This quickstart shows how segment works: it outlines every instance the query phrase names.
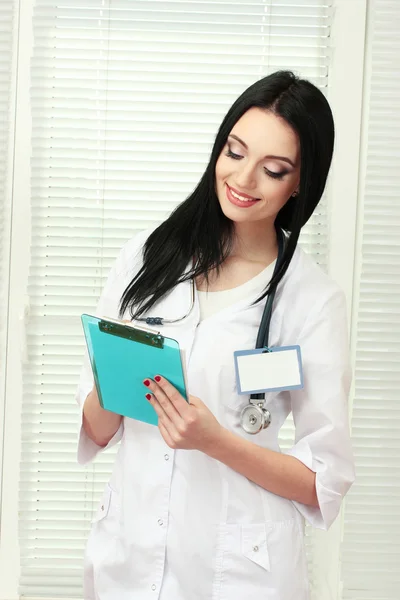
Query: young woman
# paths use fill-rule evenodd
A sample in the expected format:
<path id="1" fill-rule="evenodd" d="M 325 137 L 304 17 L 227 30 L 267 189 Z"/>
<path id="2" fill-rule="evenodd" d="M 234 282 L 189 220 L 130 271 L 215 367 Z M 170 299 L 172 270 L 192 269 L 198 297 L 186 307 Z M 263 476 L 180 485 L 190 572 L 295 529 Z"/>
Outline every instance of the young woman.
<path id="1" fill-rule="evenodd" d="M 186 351 L 190 399 L 188 404 L 162 375 L 144 381 L 143 390 L 159 416 L 159 428 L 107 412 L 100 407 L 88 362 L 84 368 L 78 393 L 83 415 L 78 461 L 86 464 L 100 451 L 122 440 L 118 456 L 95 518 L 87 548 L 85 571 L 85 600 L 239 600 L 248 599 L 306 600 L 309 596 L 303 534 L 304 518 L 317 528 L 328 528 L 339 513 L 340 503 L 355 478 L 348 426 L 347 397 L 350 383 L 344 294 L 297 245 L 300 231 L 315 209 L 323 193 L 331 161 L 334 139 L 334 125 L 329 105 L 321 92 L 309 82 L 296 77 L 290 72 L 277 72 L 255 83 L 236 100 L 220 126 L 206 171 L 192 194 L 154 231 L 140 233 L 123 247 L 103 292 L 96 312 L 100 316 L 132 318 L 158 315 L 174 322 L 162 326 L 162 333 L 177 340 Z M 305 388 L 266 394 L 266 407 L 271 415 L 271 425 L 253 436 L 241 428 L 240 414 L 248 399 L 236 390 L 233 351 L 254 348 L 267 294 L 276 290 L 269 337 L 270 347 L 301 345 Z M 278 442 L 279 429 L 292 411 L 296 430 L 295 444 L 289 452 L 281 454 Z M 278 251 L 277 234 L 284 229 L 286 241 L 284 253 L 275 270 Z M 191 310 L 191 285 L 195 286 L 194 305 Z"/>

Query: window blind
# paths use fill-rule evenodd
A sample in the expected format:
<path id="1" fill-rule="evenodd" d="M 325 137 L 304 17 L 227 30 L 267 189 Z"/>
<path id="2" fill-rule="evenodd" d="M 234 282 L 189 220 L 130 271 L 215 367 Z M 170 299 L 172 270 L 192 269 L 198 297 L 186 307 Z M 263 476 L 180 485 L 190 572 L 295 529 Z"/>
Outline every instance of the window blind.
<path id="1" fill-rule="evenodd" d="M 87 0 L 84 4 L 78 0 L 36 0 L 34 19 L 34 53 L 32 65 L 32 257 L 29 281 L 30 315 L 27 330 L 29 360 L 24 373 L 23 429 L 20 506 L 21 594 L 33 597 L 77 597 L 81 596 L 82 557 L 92 511 L 109 472 L 115 453 L 106 453 L 85 471 L 76 467 L 77 410 L 73 399 L 81 366 L 84 342 L 79 317 L 82 312 L 92 312 L 118 250 L 133 234 L 160 221 L 190 193 L 202 174 L 219 124 L 232 102 L 253 81 L 280 68 L 292 68 L 325 90 L 328 83 L 330 2 L 321 0 L 231 1 Z M 304 233 L 303 244 L 324 266 L 328 247 L 326 207 L 323 203 Z"/>
<path id="2" fill-rule="evenodd" d="M 13 51 L 13 22 L 15 4 L 13 0 L 4 0 L 0 5 L 0 407 L 4 396 L 6 353 L 6 337 L 8 290 L 10 218 L 10 198 L 11 180 L 9 166 L 10 138 L 12 130 L 11 104 L 12 88 L 12 79 L 11 75 Z M 1 450 L 0 452 L 0 476 L 1 474 Z"/>
<path id="3" fill-rule="evenodd" d="M 400 88 L 398 76 L 399 49 L 400 5 L 397 1 L 372 0 L 369 4 L 367 41 L 371 67 L 367 88 L 367 104 L 369 108 L 366 149 L 364 206 L 361 228 L 361 270 L 356 337 L 355 395 L 353 413 L 353 435 L 357 466 L 357 481 L 346 502 L 343 554 L 343 598 L 347 600 L 398 600 L 400 587 L 400 409 L 399 400 L 400 378 L 400 307 L 399 302 L 400 280 L 400 207 L 399 200 L 400 176 L 398 167 L 400 134 L 398 107 L 400 103 Z"/>

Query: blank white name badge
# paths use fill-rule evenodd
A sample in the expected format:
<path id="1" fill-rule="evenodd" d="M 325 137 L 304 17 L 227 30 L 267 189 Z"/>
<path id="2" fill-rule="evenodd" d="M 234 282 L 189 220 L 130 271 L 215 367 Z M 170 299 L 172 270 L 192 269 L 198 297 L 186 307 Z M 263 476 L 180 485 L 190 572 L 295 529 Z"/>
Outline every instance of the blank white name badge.
<path id="1" fill-rule="evenodd" d="M 251 350 L 236 351 L 234 354 L 237 388 L 239 394 L 246 394 L 259 393 L 271 391 L 278 391 L 300 389 L 304 387 L 303 374 L 300 346 L 287 346 L 289 347 L 262 348 Z"/>

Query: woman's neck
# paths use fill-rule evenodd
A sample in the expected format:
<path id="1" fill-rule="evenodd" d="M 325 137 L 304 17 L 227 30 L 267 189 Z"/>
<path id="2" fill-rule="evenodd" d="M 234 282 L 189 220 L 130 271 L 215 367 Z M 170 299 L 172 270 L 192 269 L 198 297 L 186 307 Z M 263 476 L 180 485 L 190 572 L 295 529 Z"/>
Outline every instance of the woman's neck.
<path id="1" fill-rule="evenodd" d="M 235 235 L 231 255 L 239 257 L 244 260 L 252 262 L 262 263 L 267 266 L 276 259 L 278 252 L 278 246 L 276 232 L 274 223 L 266 224 L 264 220 L 263 222 L 257 222 L 235 223 Z"/>

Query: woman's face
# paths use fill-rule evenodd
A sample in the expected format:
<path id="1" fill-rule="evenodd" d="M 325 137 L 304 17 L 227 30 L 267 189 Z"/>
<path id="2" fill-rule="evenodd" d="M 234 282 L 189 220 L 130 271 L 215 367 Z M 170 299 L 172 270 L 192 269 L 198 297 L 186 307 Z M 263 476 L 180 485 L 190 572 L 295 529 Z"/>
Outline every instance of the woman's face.
<path id="1" fill-rule="evenodd" d="M 226 217 L 237 223 L 259 221 L 274 222 L 279 211 L 298 188 L 300 180 L 300 146 L 298 136 L 284 120 L 271 112 L 254 107 L 247 111 L 234 126 L 228 137 L 227 143 L 217 161 L 215 174 L 216 178 L 216 189 L 221 208 Z"/>

